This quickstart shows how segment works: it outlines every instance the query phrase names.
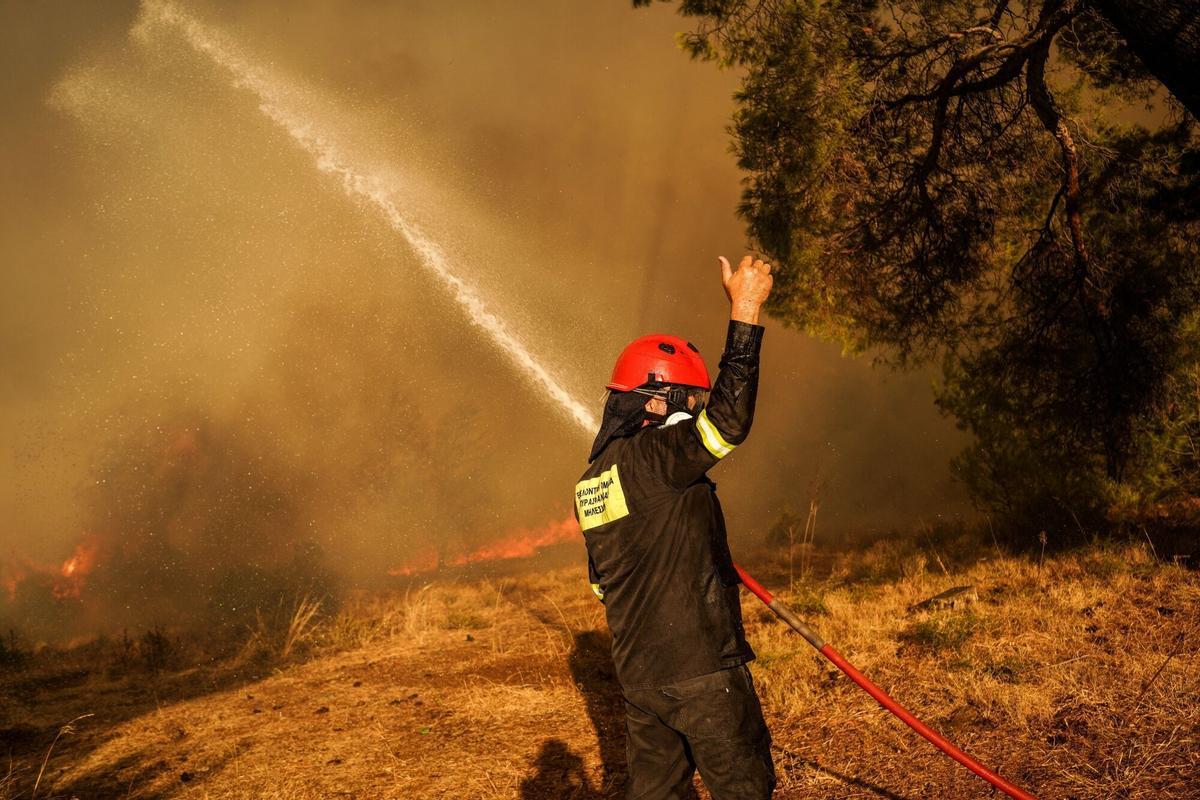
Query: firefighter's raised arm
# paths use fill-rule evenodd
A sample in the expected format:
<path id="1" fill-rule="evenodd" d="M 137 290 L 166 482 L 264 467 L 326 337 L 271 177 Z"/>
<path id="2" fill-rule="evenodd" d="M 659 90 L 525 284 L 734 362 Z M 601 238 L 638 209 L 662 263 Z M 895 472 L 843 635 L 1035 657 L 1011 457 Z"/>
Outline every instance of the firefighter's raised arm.
<path id="1" fill-rule="evenodd" d="M 747 438 L 753 420 L 759 371 L 759 350 L 764 329 L 758 322 L 760 309 L 769 295 L 773 282 L 770 265 L 747 254 L 735 270 L 723 256 L 719 258 L 723 286 L 730 301 L 730 318 L 725 346 L 707 406 L 691 419 L 649 431 L 641 437 L 640 465 L 673 488 L 682 489 L 691 484 Z"/>

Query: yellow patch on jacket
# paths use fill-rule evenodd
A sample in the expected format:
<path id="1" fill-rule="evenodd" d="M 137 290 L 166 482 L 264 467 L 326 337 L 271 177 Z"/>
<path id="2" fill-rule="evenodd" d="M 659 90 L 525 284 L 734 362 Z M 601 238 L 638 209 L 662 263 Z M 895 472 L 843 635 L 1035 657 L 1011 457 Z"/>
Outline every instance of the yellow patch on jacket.
<path id="1" fill-rule="evenodd" d="M 605 471 L 596 477 L 577 483 L 575 493 L 575 507 L 580 526 L 585 531 L 627 516 L 629 512 L 616 464 L 610 469 Z"/>

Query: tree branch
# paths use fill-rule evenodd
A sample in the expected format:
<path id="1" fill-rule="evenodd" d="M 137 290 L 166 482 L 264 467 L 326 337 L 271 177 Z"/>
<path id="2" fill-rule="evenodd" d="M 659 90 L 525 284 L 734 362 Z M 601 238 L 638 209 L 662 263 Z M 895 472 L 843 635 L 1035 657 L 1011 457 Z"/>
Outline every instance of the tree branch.
<path id="1" fill-rule="evenodd" d="M 1026 62 L 1038 48 L 1047 47 L 1058 31 L 1081 10 L 1076 2 L 1066 2 L 1053 6 L 1047 6 L 1042 17 L 1032 29 L 1019 39 L 1011 43 L 999 42 L 982 47 L 954 64 L 934 89 L 927 92 L 907 94 L 886 103 L 888 109 L 895 109 L 913 102 L 924 102 L 995 89 L 1017 76 Z M 976 81 L 960 83 L 969 73 L 982 67 L 987 60 L 1002 53 L 1010 53 L 996 71 Z M 977 26 L 974 31 L 988 30 L 987 26 Z"/>
<path id="2" fill-rule="evenodd" d="M 1063 170 L 1063 192 L 1065 199 L 1065 211 L 1077 265 L 1085 271 L 1089 260 L 1083 233 L 1081 198 L 1077 149 L 1065 119 L 1057 107 L 1045 83 L 1045 69 L 1050 47 L 1050 37 L 1031 52 L 1026 77 L 1027 87 L 1032 106 L 1043 125 L 1056 139 L 1060 147 Z"/>

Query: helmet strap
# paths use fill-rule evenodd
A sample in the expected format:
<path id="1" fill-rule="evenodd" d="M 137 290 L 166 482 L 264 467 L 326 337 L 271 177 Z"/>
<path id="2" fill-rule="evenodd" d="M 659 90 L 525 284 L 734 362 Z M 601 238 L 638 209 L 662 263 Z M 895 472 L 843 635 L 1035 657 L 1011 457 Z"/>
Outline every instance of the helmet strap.
<path id="1" fill-rule="evenodd" d="M 661 424 L 673 413 L 681 411 L 687 413 L 692 413 L 693 409 L 689 409 L 687 401 L 689 392 L 687 387 L 679 385 L 665 385 L 660 388 L 645 388 L 641 387 L 631 390 L 635 393 L 665 400 L 667 407 L 666 413 L 660 414 L 646 410 L 646 418 L 653 424 Z"/>

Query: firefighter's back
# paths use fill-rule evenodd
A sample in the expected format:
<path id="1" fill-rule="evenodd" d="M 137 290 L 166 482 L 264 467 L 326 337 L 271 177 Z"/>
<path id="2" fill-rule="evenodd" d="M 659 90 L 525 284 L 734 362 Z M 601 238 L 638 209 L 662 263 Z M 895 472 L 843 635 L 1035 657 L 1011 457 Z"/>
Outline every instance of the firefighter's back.
<path id="1" fill-rule="evenodd" d="M 590 466 L 575 488 L 577 512 L 587 545 L 593 590 L 602 598 L 613 637 L 613 657 L 619 680 L 626 688 L 659 685 L 744 663 L 755 656 L 744 638 L 738 594 L 738 579 L 730 557 L 722 512 L 712 483 L 703 475 L 680 490 L 661 481 L 653 464 L 646 463 L 653 450 L 644 445 L 651 428 L 613 441 Z"/>

